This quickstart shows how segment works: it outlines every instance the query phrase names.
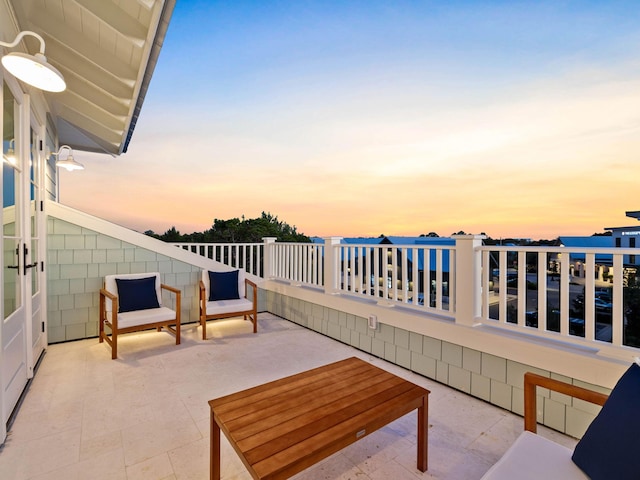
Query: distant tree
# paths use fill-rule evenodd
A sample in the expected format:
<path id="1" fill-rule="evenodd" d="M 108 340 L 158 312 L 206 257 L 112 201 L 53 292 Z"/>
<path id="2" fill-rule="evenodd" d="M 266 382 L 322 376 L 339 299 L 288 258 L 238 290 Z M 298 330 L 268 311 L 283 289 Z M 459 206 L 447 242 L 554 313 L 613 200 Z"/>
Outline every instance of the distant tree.
<path id="1" fill-rule="evenodd" d="M 599 233 L 597 232 L 591 235 L 594 236 L 612 236 L 612 231 L 606 231 L 608 232 L 603 232 Z"/>
<path id="2" fill-rule="evenodd" d="M 182 236 L 179 231 L 174 227 L 176 226 L 172 226 L 171 229 L 167 230 L 164 234 L 156 238 L 159 238 L 166 242 L 181 242 L 182 240 Z"/>
<path id="3" fill-rule="evenodd" d="M 439 238 L 439 235 L 435 232 L 430 232 L 427 234 L 421 234 L 420 237 L 438 238 Z"/>

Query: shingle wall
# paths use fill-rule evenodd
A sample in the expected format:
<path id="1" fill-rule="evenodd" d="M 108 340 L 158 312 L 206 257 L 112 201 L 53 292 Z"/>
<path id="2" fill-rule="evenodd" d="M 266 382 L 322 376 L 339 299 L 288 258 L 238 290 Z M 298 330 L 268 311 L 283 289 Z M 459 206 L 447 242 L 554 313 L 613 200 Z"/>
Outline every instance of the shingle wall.
<path id="1" fill-rule="evenodd" d="M 366 318 L 350 314 L 278 293 L 269 291 L 266 299 L 267 311 L 359 349 L 515 413 L 523 415 L 523 380 L 525 372 L 530 371 L 578 385 L 607 393 L 606 389 L 482 352 L 399 328 L 380 323 L 376 329 L 370 329 Z M 543 424 L 579 439 L 600 409 L 596 406 L 542 389 L 538 389 L 538 421 Z"/>
<path id="2" fill-rule="evenodd" d="M 200 276 L 200 268 L 170 258 L 154 252 L 49 216 L 48 222 L 48 248 L 46 265 L 48 310 L 48 339 L 49 343 L 93 337 L 98 335 L 99 293 L 105 275 L 120 273 L 160 272 L 163 283 L 179 288 L 182 292 L 181 323 L 197 322 L 198 318 L 198 297 L 197 286 Z M 166 293 L 162 300 L 169 306 L 173 300 L 173 296 Z"/>

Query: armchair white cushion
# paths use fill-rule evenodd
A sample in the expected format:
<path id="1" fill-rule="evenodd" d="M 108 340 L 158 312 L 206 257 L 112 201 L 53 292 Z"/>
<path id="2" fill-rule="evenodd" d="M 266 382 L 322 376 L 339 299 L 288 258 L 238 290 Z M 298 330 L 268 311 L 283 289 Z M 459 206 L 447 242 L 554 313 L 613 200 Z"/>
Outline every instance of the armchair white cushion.
<path id="1" fill-rule="evenodd" d="M 573 451 L 566 447 L 529 431 L 524 431 L 501 458 L 481 479 L 486 480 L 548 480 L 552 479 L 565 480 L 588 480 L 587 476 L 575 464 L 571 459 Z"/>

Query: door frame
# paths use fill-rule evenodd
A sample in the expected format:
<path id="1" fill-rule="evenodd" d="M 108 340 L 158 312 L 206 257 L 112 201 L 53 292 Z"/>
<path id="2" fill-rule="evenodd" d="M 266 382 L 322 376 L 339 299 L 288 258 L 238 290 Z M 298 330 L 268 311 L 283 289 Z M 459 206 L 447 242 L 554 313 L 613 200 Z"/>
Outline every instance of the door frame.
<path id="1" fill-rule="evenodd" d="M 38 351 L 34 356 L 33 325 L 33 314 L 35 305 L 44 326 L 46 326 L 46 277 L 42 268 L 29 268 L 34 257 L 38 260 L 39 266 L 44 264 L 46 256 L 46 221 L 43 207 L 44 175 L 44 141 L 46 133 L 46 123 L 32 107 L 30 96 L 22 91 L 18 82 L 10 76 L 3 76 L 0 68 L 0 101 L 4 103 L 3 87 L 5 83 L 14 97 L 17 111 L 13 117 L 18 119 L 14 124 L 14 147 L 18 162 L 17 167 L 21 172 L 15 195 L 15 207 L 16 237 L 20 239 L 17 282 L 21 285 L 19 289 L 20 305 L 5 318 L 4 296 L 0 296 L 0 365 L 4 365 L 7 359 L 4 345 L 9 339 L 3 338 L 3 331 L 6 325 L 22 335 L 21 351 L 11 358 L 21 358 L 20 367 L 12 372 L 6 372 L 0 367 L 0 445 L 5 441 L 7 434 L 6 424 L 18 404 L 29 382 L 33 377 L 36 363 L 47 346 L 46 328 L 38 342 Z M 36 256 L 32 253 L 31 198 L 31 161 L 33 161 L 35 178 L 34 195 L 35 219 L 38 236 Z M 4 247 L 0 256 L 2 267 L 0 271 L 0 284 L 4 286 L 6 264 L 15 260 L 4 259 Z M 13 388 L 12 399 L 5 395 L 6 382 L 17 382 Z M 35 297 L 32 291 L 32 275 L 37 275 L 38 287 Z M 0 120 L 0 133 L 4 139 L 4 122 Z M 33 128 L 35 148 L 31 149 L 31 132 Z M 4 246 L 4 228 L 0 233 L 0 243 Z M 4 207 L 0 212 L 0 220 L 4 226 Z M 4 180 L 0 171 L 0 183 Z M 19 388 L 20 394 L 14 397 Z M 13 374 L 12 378 L 7 378 L 9 374 Z"/>

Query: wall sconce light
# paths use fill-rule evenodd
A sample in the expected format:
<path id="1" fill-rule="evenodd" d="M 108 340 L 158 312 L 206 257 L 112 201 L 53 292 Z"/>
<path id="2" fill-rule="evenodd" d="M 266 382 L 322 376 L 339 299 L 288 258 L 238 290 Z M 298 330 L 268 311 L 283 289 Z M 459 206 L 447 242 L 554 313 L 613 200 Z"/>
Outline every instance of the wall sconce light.
<path id="1" fill-rule="evenodd" d="M 17 159 L 15 155 L 15 139 L 11 139 L 9 143 L 9 147 L 5 156 L 4 154 L 3 157 L 4 161 L 8 163 L 13 166 L 17 166 Z"/>
<path id="2" fill-rule="evenodd" d="M 67 149 L 69 152 L 66 158 L 62 160 L 58 159 L 56 163 L 56 167 L 64 168 L 69 171 L 78 170 L 84 170 L 84 165 L 74 160 L 73 155 L 73 150 L 67 145 L 62 145 L 59 149 L 57 153 L 52 153 L 53 156 L 59 157 L 63 150 Z"/>
<path id="3" fill-rule="evenodd" d="M 26 35 L 35 36 L 40 42 L 40 51 L 34 55 L 18 52 L 13 52 L 3 56 L 2 61 L 3 66 L 13 75 L 19 79 L 39 89 L 52 92 L 60 92 L 66 90 L 66 83 L 61 73 L 48 63 L 44 55 L 45 47 L 44 39 L 36 33 L 31 31 L 23 31 L 19 33 L 14 41 L 10 43 L 0 41 L 0 46 L 11 48 L 15 47 L 22 39 Z"/>

